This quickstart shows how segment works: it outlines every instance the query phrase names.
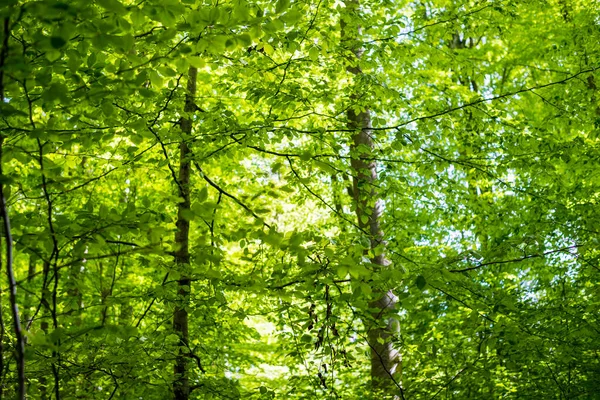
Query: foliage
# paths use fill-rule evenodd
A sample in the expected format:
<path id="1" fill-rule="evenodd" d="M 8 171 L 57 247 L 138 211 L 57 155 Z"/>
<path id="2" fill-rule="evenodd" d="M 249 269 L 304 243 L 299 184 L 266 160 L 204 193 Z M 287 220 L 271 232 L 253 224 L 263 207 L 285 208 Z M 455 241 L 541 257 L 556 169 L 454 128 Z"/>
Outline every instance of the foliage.
<path id="1" fill-rule="evenodd" d="M 454 398 L 494 399 L 499 398 L 594 399 L 600 390 L 600 322 L 598 176 L 600 109 L 597 70 L 600 65 L 600 5 L 586 0 L 390 1 L 362 1 L 354 11 L 338 1 L 231 1 L 161 0 L 33 1 L 7 0 L 0 8 L 2 49 L 0 121 L 2 177 L 11 223 L 19 308 L 26 335 L 25 362 L 29 398 L 160 399 L 172 397 L 173 363 L 181 348 L 170 322 L 178 299 L 176 284 L 181 276 L 191 276 L 189 367 L 193 399 L 370 399 L 367 330 L 386 322 L 371 317 L 369 302 L 390 286 L 399 299 L 398 315 L 401 331 L 394 340 L 402 355 L 401 395 L 408 399 Z M 391 267 L 379 270 L 368 260 L 383 248 L 370 249 L 368 235 L 359 228 L 352 197 L 346 192 L 352 182 L 348 110 L 371 110 L 386 246 Z M 192 162 L 191 208 L 183 214 L 191 222 L 189 266 L 173 262 L 178 202 L 176 171 L 181 161 Z M 8 291 L 3 289 L 0 379 L 4 397 L 14 398 L 18 379 Z M 199 69 L 194 113 L 184 112 L 188 68 Z M 362 58 L 350 57 L 354 45 L 341 37 L 340 22 L 361 32 Z M 180 160 L 179 146 L 184 141 L 191 150 L 190 160 Z M 192 134 L 181 131 L 183 118 L 192 119 Z M 353 75 L 347 68 L 359 67 L 363 74 Z"/>

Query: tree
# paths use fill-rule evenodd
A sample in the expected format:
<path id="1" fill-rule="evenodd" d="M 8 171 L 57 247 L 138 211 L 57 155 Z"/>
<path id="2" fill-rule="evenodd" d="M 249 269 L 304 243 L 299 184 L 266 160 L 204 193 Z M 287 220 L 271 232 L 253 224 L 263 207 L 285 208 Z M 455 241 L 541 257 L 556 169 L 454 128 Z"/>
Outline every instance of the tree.
<path id="1" fill-rule="evenodd" d="M 353 172 L 352 192 L 358 225 L 361 231 L 367 234 L 370 244 L 365 254 L 372 254 L 372 264 L 377 268 L 375 272 L 387 267 L 389 263 L 385 255 L 385 243 L 381 225 L 383 206 L 377 194 L 377 164 L 374 158 L 374 142 L 370 110 L 359 101 L 363 94 L 358 83 L 356 90 L 350 97 L 355 103 L 350 105 L 347 112 L 348 126 L 352 136 L 350 145 L 351 165 Z M 391 394 L 398 393 L 404 398 L 401 385 L 396 378 L 399 374 L 399 354 L 393 342 L 397 321 L 393 316 L 397 299 L 391 289 L 385 290 L 381 293 L 376 292 L 374 301 L 369 303 L 369 307 L 373 309 L 372 320 L 367 321 L 368 343 L 370 348 L 371 378 L 375 394 L 383 398 L 389 397 L 400 398 Z M 363 50 L 357 37 L 360 33 L 360 26 L 353 26 L 357 20 L 358 2 L 350 1 L 345 3 L 350 23 L 350 27 L 344 20 L 343 16 L 341 20 L 342 38 L 351 54 L 347 70 L 360 80 L 362 73 L 359 63 Z"/>

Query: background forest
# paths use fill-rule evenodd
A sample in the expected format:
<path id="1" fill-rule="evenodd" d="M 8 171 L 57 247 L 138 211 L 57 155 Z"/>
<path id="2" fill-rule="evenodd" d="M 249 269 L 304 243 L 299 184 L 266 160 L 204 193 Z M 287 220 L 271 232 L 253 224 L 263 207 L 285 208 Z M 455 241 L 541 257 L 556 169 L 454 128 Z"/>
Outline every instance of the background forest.
<path id="1" fill-rule="evenodd" d="M 0 322 L 0 396 L 9 399 L 501 399 L 600 399 L 600 78 L 600 3 L 592 0 L 213 0 L 0 0 L 0 192 L 2 288 Z"/>

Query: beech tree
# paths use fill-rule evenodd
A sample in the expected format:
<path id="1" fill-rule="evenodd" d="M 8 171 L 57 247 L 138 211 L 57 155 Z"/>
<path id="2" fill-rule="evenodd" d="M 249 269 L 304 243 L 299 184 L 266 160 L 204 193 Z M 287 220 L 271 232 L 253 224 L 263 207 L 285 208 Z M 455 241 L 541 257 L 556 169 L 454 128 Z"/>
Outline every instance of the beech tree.
<path id="1" fill-rule="evenodd" d="M 599 128 L 600 5 L 586 0 L 361 1 L 129 0 L 5 0 L 0 7 L 0 198 L 2 279 L 0 285 L 0 397 L 26 399 L 477 399 L 520 398 L 593 399 L 600 390 L 598 258 Z"/>
<path id="2" fill-rule="evenodd" d="M 345 3 L 346 13 L 341 19 L 341 38 L 351 54 L 346 70 L 357 78 L 355 90 L 349 97 L 354 102 L 347 107 L 348 126 L 352 136 L 350 143 L 351 164 L 353 181 L 352 192 L 359 228 L 368 235 L 370 244 L 365 253 L 372 255 L 371 262 L 375 268 L 373 272 L 378 273 L 389 264 L 385 254 L 385 244 L 381 224 L 383 207 L 377 193 L 377 162 L 374 156 L 374 141 L 370 109 L 360 101 L 362 93 L 360 60 L 363 53 L 360 42 L 361 27 L 355 25 L 359 19 L 357 15 L 360 6 L 358 2 L 349 1 Z M 370 349 L 371 376 L 374 394 L 381 398 L 396 392 L 403 396 L 402 388 L 396 378 L 399 361 L 398 351 L 394 348 L 393 337 L 397 323 L 392 314 L 396 304 L 396 298 L 391 289 L 382 292 L 376 291 L 374 300 L 368 306 L 373 309 L 372 318 L 367 324 L 367 343 Z"/>

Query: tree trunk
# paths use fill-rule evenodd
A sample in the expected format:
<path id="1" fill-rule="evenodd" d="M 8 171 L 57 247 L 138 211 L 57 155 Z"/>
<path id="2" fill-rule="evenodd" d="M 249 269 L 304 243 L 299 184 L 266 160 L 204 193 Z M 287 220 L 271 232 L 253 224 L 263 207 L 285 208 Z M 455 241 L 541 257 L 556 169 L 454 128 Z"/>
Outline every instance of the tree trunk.
<path id="1" fill-rule="evenodd" d="M 179 350 L 175 361 L 173 391 L 175 400 L 188 400 L 190 389 L 187 365 L 189 341 L 188 324 L 188 313 L 186 308 L 189 303 L 191 281 L 188 274 L 190 261 L 189 248 L 189 231 L 190 225 L 189 221 L 190 201 L 190 171 L 191 167 L 190 152 L 187 142 L 192 131 L 191 113 L 195 112 L 195 104 L 194 99 L 196 88 L 197 68 L 190 67 L 188 73 L 187 91 L 185 100 L 184 115 L 181 120 L 182 138 L 180 145 L 180 163 L 177 184 L 181 200 L 178 206 L 175 239 L 175 261 L 180 277 L 178 281 L 178 297 L 173 316 L 173 329 L 179 337 Z"/>
<path id="2" fill-rule="evenodd" d="M 8 279 L 10 307 L 12 315 L 15 338 L 15 354 L 17 362 L 17 373 L 18 385 L 16 398 L 24 400 L 26 396 L 25 353 L 24 335 L 23 335 L 16 296 L 17 294 L 17 285 L 13 268 L 13 242 L 11 230 L 11 226 L 4 191 L 4 183 L 0 181 L 0 212 L 3 222 L 2 226 L 6 245 L 5 253 L 6 257 L 6 271 Z M 9 46 L 10 29 L 9 18 L 5 17 L 3 23 L 3 38 L 0 50 L 0 102 L 5 103 L 4 90 L 4 67 L 8 56 Z M 3 176 L 2 152 L 5 138 L 3 133 L 0 137 L 0 176 Z"/>
<path id="3" fill-rule="evenodd" d="M 30 327 L 33 321 L 33 316 L 31 313 L 31 309 L 33 306 L 33 297 L 32 292 L 26 292 L 25 297 L 23 316 L 22 321 L 22 325 L 26 327 L 26 331 Z M 29 261 L 27 281 L 28 288 L 31 289 L 32 282 L 36 274 L 36 265 L 37 259 L 34 254 L 29 254 Z M 25 341 L 27 344 L 27 337 L 25 337 Z"/>
<path id="4" fill-rule="evenodd" d="M 383 206 L 376 191 L 377 173 L 377 165 L 373 158 L 374 146 L 372 135 L 371 114 L 370 110 L 359 106 L 362 111 L 358 112 L 351 106 L 347 112 L 348 126 L 352 133 L 352 138 L 350 151 L 353 174 L 353 195 L 359 228 L 369 235 L 371 249 L 374 255 L 371 261 L 381 270 L 390 265 L 382 248 L 385 244 L 380 222 Z M 393 342 L 394 336 L 399 330 L 399 325 L 394 316 L 397 300 L 391 290 L 373 291 L 376 299 L 369 304 L 374 322 L 368 326 L 368 343 L 371 353 L 371 379 L 374 398 L 381 399 L 395 399 L 404 398 L 400 380 L 401 370 L 400 365 L 401 357 Z M 349 28 L 347 22 L 341 19 L 342 41 L 346 43 L 353 55 L 346 70 L 359 79 L 363 72 L 357 64 L 363 53 L 359 41 L 360 27 Z M 345 3 L 349 16 L 356 18 L 359 4 L 357 0 L 346 0 Z M 358 84 L 350 98 L 357 100 L 362 96 Z"/>

